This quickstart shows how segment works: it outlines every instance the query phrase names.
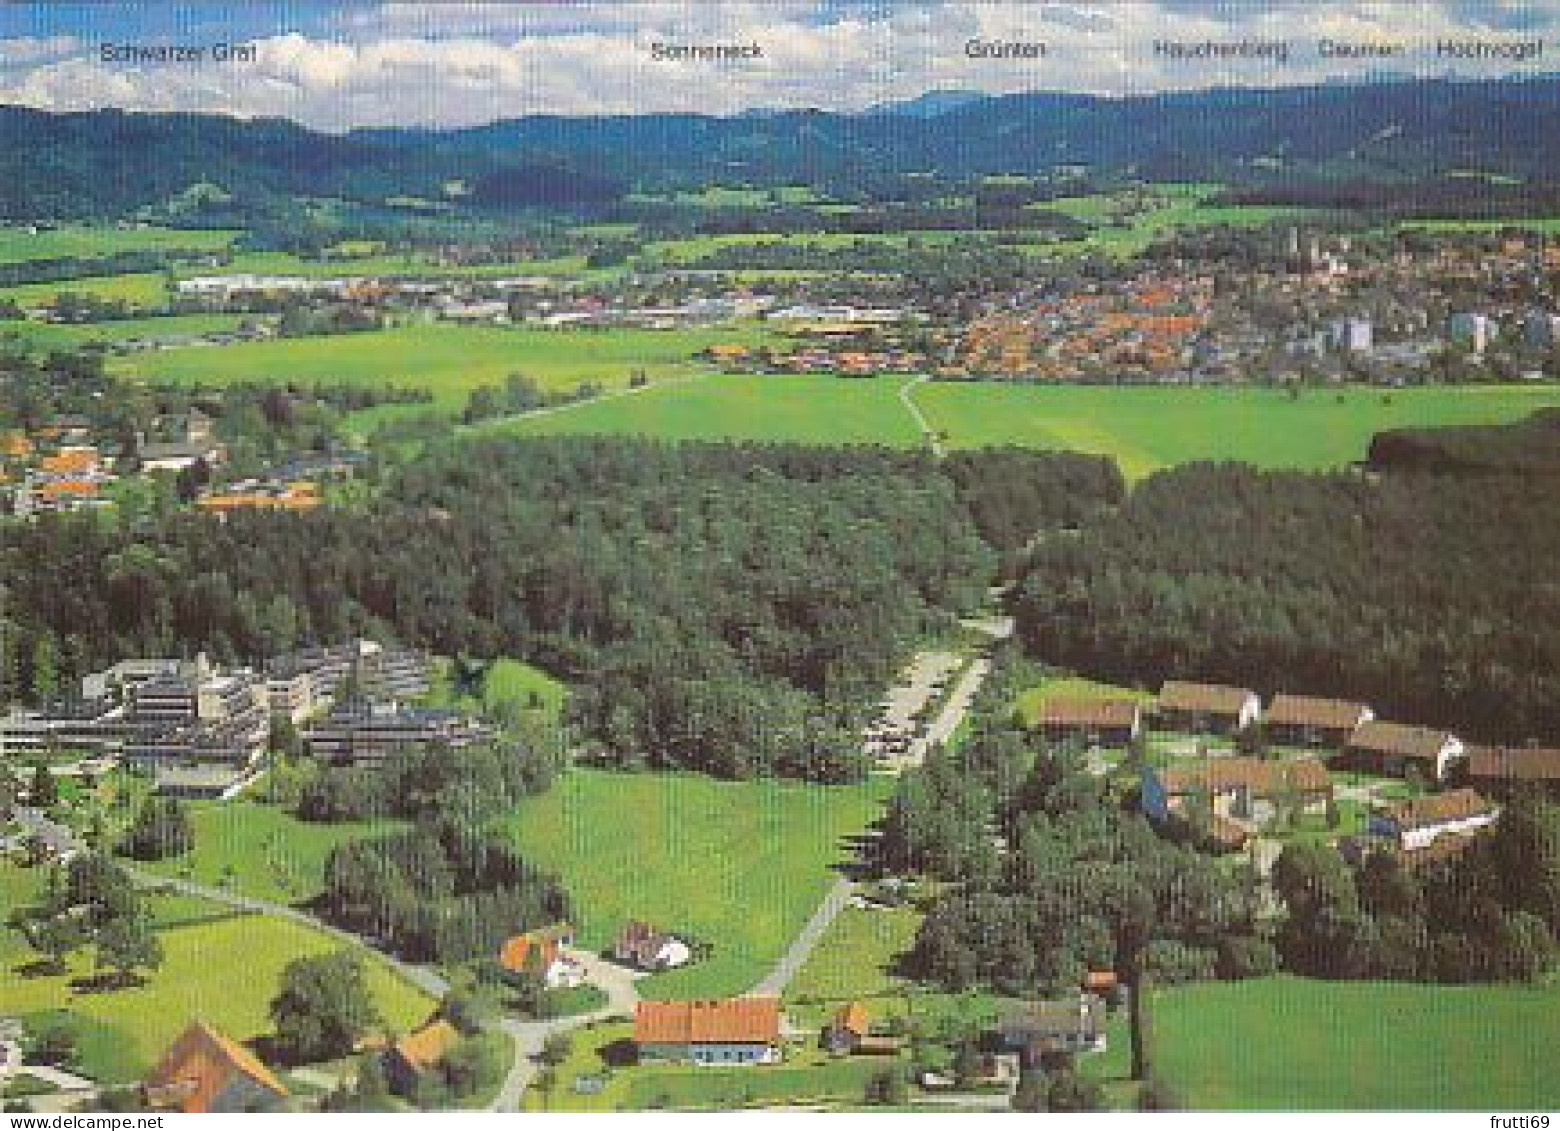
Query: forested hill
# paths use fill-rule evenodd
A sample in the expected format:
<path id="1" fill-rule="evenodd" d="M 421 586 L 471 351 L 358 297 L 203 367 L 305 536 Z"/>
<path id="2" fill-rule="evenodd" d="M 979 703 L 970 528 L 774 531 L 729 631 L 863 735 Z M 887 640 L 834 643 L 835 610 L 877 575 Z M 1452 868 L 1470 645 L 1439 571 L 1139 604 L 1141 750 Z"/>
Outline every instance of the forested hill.
<path id="1" fill-rule="evenodd" d="M 51 113 L 0 107 L 0 214 L 11 219 L 123 214 L 205 183 L 239 195 L 247 208 L 259 208 L 269 195 L 310 194 L 379 201 L 394 195 L 437 197 L 450 179 L 470 181 L 476 202 L 493 204 L 550 203 L 565 169 L 592 199 L 608 198 L 630 185 L 662 189 L 732 181 L 880 186 L 905 173 L 931 171 L 948 178 L 1041 171 L 1065 162 L 1153 178 L 1218 180 L 1251 190 L 1314 183 L 1341 185 L 1421 181 L 1470 170 L 1531 180 L 1560 180 L 1551 142 L 1560 132 L 1560 79 L 1515 82 L 1415 81 L 1367 85 L 1209 91 L 1123 98 L 1047 93 L 968 99 L 936 115 L 797 111 L 723 118 L 682 114 L 587 117 L 535 116 L 456 131 L 364 130 L 341 136 L 318 134 L 276 119 L 251 121 L 183 114 Z"/>

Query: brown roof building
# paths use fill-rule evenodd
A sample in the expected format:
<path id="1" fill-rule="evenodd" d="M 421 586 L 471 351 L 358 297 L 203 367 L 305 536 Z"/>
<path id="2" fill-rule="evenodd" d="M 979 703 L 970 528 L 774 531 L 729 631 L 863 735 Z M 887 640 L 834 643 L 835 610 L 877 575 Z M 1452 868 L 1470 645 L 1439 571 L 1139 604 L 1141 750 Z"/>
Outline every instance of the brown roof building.
<path id="1" fill-rule="evenodd" d="M 440 1065 L 461 1040 L 460 1032 L 447 1020 L 438 1019 L 399 1039 L 390 1047 L 385 1057 L 386 1074 L 392 1089 L 401 1094 L 411 1095 L 424 1076 Z"/>
<path id="2" fill-rule="evenodd" d="M 1180 681 L 1166 681 L 1158 696 L 1157 713 L 1160 725 L 1167 729 L 1198 733 L 1215 733 L 1228 734 L 1248 726 L 1260 718 L 1260 700 L 1254 692 L 1245 688 Z"/>
<path id="3" fill-rule="evenodd" d="M 1460 739 L 1442 730 L 1370 719 L 1359 725 L 1348 742 L 1346 752 L 1349 762 L 1362 768 L 1402 776 L 1409 766 L 1417 766 L 1423 776 L 1436 781 L 1445 779 L 1453 763 L 1465 757 L 1465 749 Z"/>
<path id="4" fill-rule="evenodd" d="M 1057 697 L 1046 699 L 1041 704 L 1033 726 L 1052 737 L 1080 737 L 1091 742 L 1103 744 L 1124 744 L 1138 733 L 1141 723 L 1141 709 L 1138 703 L 1130 699 Z"/>
<path id="5" fill-rule="evenodd" d="M 1468 765 L 1468 779 L 1481 786 L 1488 788 L 1521 783 L 1531 783 L 1553 787 L 1560 786 L 1560 749 L 1546 748 L 1475 747 L 1471 750 Z"/>
<path id="6" fill-rule="evenodd" d="M 636 1008 L 633 1038 L 642 1060 L 731 1065 L 771 1063 L 780 1060 L 781 1011 L 778 997 L 761 996 L 718 1000 L 667 1001 L 642 1001 Z"/>
<path id="7" fill-rule="evenodd" d="M 142 1086 L 147 1103 L 153 1108 L 188 1113 L 274 1111 L 288 1098 L 288 1090 L 261 1061 L 248 1050 L 200 1020 L 192 1023 L 167 1051 Z"/>
<path id="8" fill-rule="evenodd" d="M 1263 720 L 1270 738 L 1282 744 L 1311 746 L 1322 745 L 1342 747 L 1360 724 L 1374 717 L 1370 707 L 1357 702 L 1278 693 L 1264 713 Z"/>
<path id="9" fill-rule="evenodd" d="M 1425 849 L 1434 841 L 1446 835 L 1465 836 L 1495 822 L 1499 815 L 1499 807 L 1474 789 L 1463 788 L 1389 805 L 1376 810 L 1371 817 L 1369 827 L 1372 834 L 1392 838 L 1405 853 Z"/>

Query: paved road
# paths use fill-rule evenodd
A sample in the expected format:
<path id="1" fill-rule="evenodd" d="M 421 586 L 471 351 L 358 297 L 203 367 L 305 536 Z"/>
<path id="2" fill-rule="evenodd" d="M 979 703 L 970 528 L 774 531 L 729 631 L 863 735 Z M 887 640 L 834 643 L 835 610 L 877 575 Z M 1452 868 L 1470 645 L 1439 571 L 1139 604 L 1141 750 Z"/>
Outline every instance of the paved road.
<path id="1" fill-rule="evenodd" d="M 489 1109 L 501 1112 L 518 1112 L 525 1092 L 542 1068 L 538 1059 L 549 1036 L 615 1016 L 632 1017 L 639 998 L 636 973 L 584 951 L 571 950 L 567 953 L 584 967 L 586 980 L 604 991 L 608 999 L 606 1006 L 591 1013 L 539 1022 L 504 1019 L 496 1026 L 510 1035 L 516 1051 L 514 1060 L 503 1084 Z"/>
<path id="2" fill-rule="evenodd" d="M 847 906 L 855 886 L 848 878 L 840 877 L 832 886 L 822 902 L 782 956 L 774 969 L 756 984 L 750 992 L 750 996 L 769 995 L 780 995 L 804 964 L 810 954 L 839 913 Z"/>
<path id="3" fill-rule="evenodd" d="M 701 381 L 714 374 L 700 373 L 677 378 L 654 381 L 644 385 L 627 387 L 609 391 L 585 399 L 506 414 L 466 424 L 457 425 L 457 431 L 470 430 L 480 430 L 503 424 L 516 422 L 532 418 L 551 416 L 573 411 L 603 402 L 641 394 L 654 390 Z"/>
<path id="4" fill-rule="evenodd" d="M 945 743 L 958 728 L 984 681 L 991 671 L 991 661 L 984 657 L 979 657 L 970 663 L 952 689 L 940 713 L 926 728 L 913 746 L 920 754 L 920 760 L 924 760 L 926 752 L 933 747 Z"/>
<path id="5" fill-rule="evenodd" d="M 449 988 L 449 982 L 434 969 L 404 962 L 376 948 L 364 937 L 342 929 L 296 907 L 272 902 L 179 878 L 162 876 L 132 868 L 126 868 L 132 881 L 141 887 L 164 887 L 250 912 L 280 917 L 321 932 L 346 945 L 371 950 L 409 983 L 436 998 L 442 998 Z"/>
<path id="6" fill-rule="evenodd" d="M 898 398 L 917 423 L 933 454 L 939 458 L 946 454 L 938 434 L 911 395 L 911 391 L 918 385 L 932 380 L 930 375 L 923 374 L 909 379 L 898 391 Z"/>

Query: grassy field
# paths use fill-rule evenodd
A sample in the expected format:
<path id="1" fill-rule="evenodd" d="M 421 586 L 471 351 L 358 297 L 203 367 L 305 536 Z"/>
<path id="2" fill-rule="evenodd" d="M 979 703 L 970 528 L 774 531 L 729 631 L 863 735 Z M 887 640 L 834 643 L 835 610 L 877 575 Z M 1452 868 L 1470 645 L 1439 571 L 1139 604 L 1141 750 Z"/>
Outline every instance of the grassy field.
<path id="1" fill-rule="evenodd" d="M 1433 387 L 1384 391 L 1363 389 L 1303 392 L 1297 401 L 1276 390 L 1151 387 L 1021 386 L 933 383 L 918 387 L 914 395 L 922 410 L 955 448 L 1005 444 L 1106 454 L 1115 458 L 1129 478 L 1139 478 L 1161 468 L 1195 460 L 1240 460 L 1262 467 L 1333 468 L 1363 457 L 1372 434 L 1385 428 L 1510 421 L 1541 407 L 1560 404 L 1560 388 L 1552 386 Z"/>
<path id="2" fill-rule="evenodd" d="M 714 947 L 709 958 L 678 971 L 652 977 L 642 987 L 644 995 L 685 997 L 741 993 L 767 973 L 819 902 L 833 879 L 832 867 L 846 854 L 847 838 L 861 832 L 879 815 L 888 787 L 880 780 L 848 788 L 763 780 L 730 783 L 692 775 L 615 773 L 577 768 L 560 779 L 548 793 L 524 802 L 513 820 L 516 841 L 526 858 L 561 873 L 573 898 L 583 944 L 599 948 L 609 943 L 629 918 L 644 918 L 667 930 L 683 930 Z"/>
<path id="3" fill-rule="evenodd" d="M 1058 697 L 1077 699 L 1106 699 L 1129 698 L 1148 703 L 1156 697 L 1153 693 L 1099 682 L 1078 676 L 1059 676 L 1045 679 L 1037 686 L 1025 690 L 1017 697 L 1016 710 L 1025 723 L 1032 725 L 1037 719 L 1041 704 L 1049 698 Z"/>
<path id="4" fill-rule="evenodd" d="M 1157 1067 L 1193 1108 L 1249 1110 L 1553 1110 L 1560 1105 L 1560 1077 L 1556 1073 L 1555 1049 L 1560 1048 L 1560 987 L 1451 987 L 1377 983 L 1329 983 L 1282 977 L 1242 983 L 1213 983 L 1165 990 L 1156 995 L 1154 1017 Z"/>
<path id="5" fill-rule="evenodd" d="M 31 345 L 47 348 L 71 348 L 91 342 L 111 342 L 129 339 L 205 333 L 233 330 L 246 320 L 246 315 L 215 313 L 129 319 L 81 325 L 60 325 L 28 321 L 0 321 L 0 342 L 13 335 L 18 339 Z"/>
<path id="6" fill-rule="evenodd" d="M 523 713 L 534 713 L 547 722 L 556 721 L 561 715 L 568 691 L 567 686 L 536 667 L 512 658 L 501 657 L 490 662 L 483 671 L 479 689 L 458 693 L 451 683 L 449 663 L 445 661 L 437 665 L 433 686 L 427 700 L 430 705 L 459 707 L 472 712 L 510 702 Z"/>
<path id="7" fill-rule="evenodd" d="M 64 291 L 105 300 L 119 300 L 136 307 L 162 307 L 167 299 L 164 277 L 160 274 L 144 273 L 91 277 L 53 282 L 23 284 L 0 288 L 0 299 L 11 301 L 26 309 L 52 305 L 56 295 Z"/>
<path id="8" fill-rule="evenodd" d="M 787 1003 L 791 1010 L 819 1024 L 832 1007 L 848 1000 L 882 998 L 898 993 L 902 984 L 893 972 L 900 957 L 912 947 L 922 917 L 919 911 L 905 907 L 890 909 L 846 908 L 835 920 L 786 992 Z M 895 1011 L 882 1007 L 883 1014 Z"/>
<path id="9" fill-rule="evenodd" d="M 919 442 L 919 430 L 896 396 L 905 379 L 898 377 L 869 378 L 715 376 L 581 407 L 565 412 L 502 425 L 507 429 L 530 434 L 582 433 L 641 434 L 676 440 L 734 439 L 764 441 L 793 441 L 823 444 L 875 443 L 908 446 Z"/>
<path id="10" fill-rule="evenodd" d="M 534 1086 L 526 1093 L 526 1111 L 646 1111 L 667 1108 L 679 1110 L 727 1110 L 769 1103 L 825 1102 L 831 1104 L 861 1104 L 867 1079 L 892 1062 L 873 1058 L 831 1058 L 809 1043 L 791 1046 L 782 1065 L 732 1068 L 655 1065 L 621 1067 L 614 1063 L 615 1053 L 631 1035 L 631 1025 L 613 1023 L 595 1026 L 576 1032 L 574 1052 L 555 1072 L 557 1084 L 549 1095 Z M 572 1089 L 579 1076 L 603 1076 L 607 1085 L 598 1095 L 579 1095 Z"/>
<path id="11" fill-rule="evenodd" d="M 241 232 L 229 230 L 190 230 L 153 227 L 143 228 L 120 228 L 108 226 L 63 225 L 53 230 L 31 233 L 15 228 L 0 228 L 0 263 L 79 256 L 101 256 L 120 252 L 176 250 L 212 251 L 227 247 Z"/>
<path id="12" fill-rule="evenodd" d="M 334 824 L 315 824 L 299 820 L 280 807 L 238 800 L 229 802 L 189 803 L 195 835 L 195 849 L 184 857 L 146 865 L 147 870 L 215 886 L 231 887 L 235 891 L 280 903 L 298 903 L 314 898 L 322 889 L 325 861 L 331 849 L 344 841 L 361 838 L 396 827 L 396 822 L 353 822 Z"/>
<path id="13" fill-rule="evenodd" d="M 138 355 L 115 362 L 115 369 L 129 376 L 178 383 L 222 384 L 238 381 L 323 381 L 428 388 L 440 409 L 459 411 L 473 387 L 501 385 L 509 373 L 523 373 L 549 389 L 570 390 L 586 380 L 609 386 L 625 386 L 633 370 L 643 368 L 654 378 L 694 372 L 701 368 L 690 356 L 709 345 L 721 342 L 755 344 L 766 335 L 759 329 L 696 331 L 542 331 L 429 324 L 353 334 L 247 343 L 215 349 L 195 347 Z"/>
<path id="14" fill-rule="evenodd" d="M 1263 467 L 1332 468 L 1363 458 L 1371 436 L 1384 428 L 1514 420 L 1540 407 L 1560 404 L 1560 389 L 1553 386 L 1485 386 L 1379 390 L 1308 391 L 1292 402 L 1284 392 L 1262 389 L 1066 386 L 1014 386 L 989 383 L 930 383 L 916 387 L 914 399 L 953 448 L 1008 444 L 1047 449 L 1084 451 L 1114 456 L 1131 479 L 1192 459 L 1243 460 Z M 715 376 L 502 426 L 526 433 L 642 434 L 677 440 L 714 439 L 915 445 L 919 431 L 897 397 L 904 378 Z"/>
<path id="15" fill-rule="evenodd" d="M 247 1040 L 271 1031 L 267 1011 L 285 964 L 302 955 L 328 952 L 337 945 L 324 935 L 287 921 L 258 916 L 241 916 L 160 931 L 166 962 L 143 986 L 105 992 L 77 992 L 70 979 L 90 973 L 90 953 L 77 954 L 67 975 L 21 976 L 8 967 L 0 984 L 0 1015 L 17 1016 L 64 1009 L 86 1018 L 105 1039 L 94 1040 L 86 1050 L 88 1075 L 121 1083 L 140 1078 L 191 1019 L 202 1017 L 236 1039 Z M 424 1019 L 434 1004 L 379 962 L 369 961 L 369 984 L 381 1014 L 391 1028 L 402 1032 Z"/>

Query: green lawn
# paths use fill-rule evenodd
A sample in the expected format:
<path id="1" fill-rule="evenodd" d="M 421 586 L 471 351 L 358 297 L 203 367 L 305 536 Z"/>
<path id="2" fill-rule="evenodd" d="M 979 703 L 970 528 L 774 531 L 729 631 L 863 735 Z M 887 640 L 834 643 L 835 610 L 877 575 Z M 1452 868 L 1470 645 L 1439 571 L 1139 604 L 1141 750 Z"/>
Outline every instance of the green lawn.
<path id="1" fill-rule="evenodd" d="M 46 348 L 72 348 L 91 342 L 113 342 L 128 339 L 204 333 L 233 330 L 247 320 L 245 315 L 216 313 L 128 319 L 80 325 L 60 325 L 22 320 L 0 320 L 0 343 L 12 334 L 29 344 Z"/>
<path id="2" fill-rule="evenodd" d="M 446 660 L 437 666 L 433 686 L 426 700 L 432 705 L 455 706 L 473 712 L 503 703 L 512 703 L 524 713 L 536 712 L 545 721 L 556 721 L 561 715 L 568 692 L 567 686 L 540 669 L 516 659 L 501 657 L 490 662 L 481 673 L 481 686 L 475 694 L 468 692 L 457 694 L 450 681 L 450 666 Z"/>
<path id="3" fill-rule="evenodd" d="M 1039 684 L 1020 693 L 1015 706 L 1020 717 L 1031 726 L 1038 717 L 1040 706 L 1045 700 L 1056 697 L 1079 699 L 1104 699 L 1131 698 L 1145 703 L 1155 700 L 1155 693 L 1099 682 L 1078 675 L 1047 677 Z"/>
<path id="4" fill-rule="evenodd" d="M 210 251 L 228 247 L 241 232 L 230 230 L 171 229 L 158 227 L 136 228 L 120 228 L 109 226 L 63 225 L 56 229 L 32 234 L 16 228 L 0 228 L 0 263 L 79 256 L 89 257 L 132 251 L 186 250 Z"/>
<path id="5" fill-rule="evenodd" d="M 1528 1111 L 1560 1108 L 1560 1077 L 1556 1073 L 1555 1049 L 1560 1048 L 1560 987 L 1449 987 L 1394 983 L 1332 983 L 1281 977 L 1241 983 L 1212 983 L 1167 989 L 1154 995 L 1155 1055 L 1159 1069 L 1193 1108 L 1217 1110 L 1425 1110 Z"/>
<path id="6" fill-rule="evenodd" d="M 635 369 L 645 369 L 654 379 L 702 370 L 690 357 L 713 343 L 757 343 L 767 332 L 757 328 L 699 331 L 554 331 L 427 324 L 372 332 L 247 343 L 215 349 L 198 347 L 160 351 L 118 360 L 113 368 L 129 376 L 184 384 L 199 383 L 216 385 L 239 381 L 322 381 L 426 388 L 433 392 L 436 407 L 458 412 L 472 389 L 481 385 L 500 386 L 510 373 L 523 373 L 549 389 L 571 390 L 584 381 L 623 387 Z"/>
<path id="7" fill-rule="evenodd" d="M 121 300 L 133 306 L 147 307 L 164 305 L 167 298 L 164 276 L 156 273 L 144 273 L 91 277 L 58 281 L 16 285 L 0 288 L 0 299 L 12 301 L 25 308 L 34 308 L 53 304 L 54 297 L 62 292 L 93 296 L 103 300 Z"/>
<path id="8" fill-rule="evenodd" d="M 267 1010 L 285 964 L 299 956 L 330 951 L 338 945 L 322 934 L 291 922 L 259 916 L 239 916 L 159 932 L 165 953 L 165 964 L 141 986 L 106 992 L 78 993 L 70 987 L 70 978 L 90 973 L 90 953 L 77 954 L 67 976 L 20 976 L 9 962 L 0 989 L 0 1015 L 24 1015 L 64 1009 L 88 1019 L 95 1029 L 109 1029 L 115 1039 L 94 1040 L 86 1051 L 88 1074 L 110 1081 L 123 1082 L 142 1077 L 170 1042 L 196 1017 L 204 1018 L 235 1039 L 247 1040 L 271 1031 Z M 390 1028 L 403 1032 L 426 1017 L 433 1002 L 370 956 L 368 965 L 370 988 Z"/>
<path id="9" fill-rule="evenodd" d="M 807 376 L 713 376 L 580 407 L 565 412 L 507 423 L 502 427 L 529 434 L 640 434 L 675 440 L 719 440 L 791 441 L 824 444 L 876 443 L 908 447 L 919 442 L 919 429 L 896 396 L 904 377 L 849 379 Z"/>
<path id="10" fill-rule="evenodd" d="M 576 1032 L 574 1048 L 569 1058 L 555 1070 L 556 1085 L 549 1095 L 534 1086 L 527 1091 L 524 1107 L 528 1112 L 645 1111 L 667 1108 L 679 1110 L 728 1110 L 767 1103 L 818 1102 L 860 1105 L 867 1080 L 877 1071 L 897 1062 L 878 1058 L 832 1058 L 807 1041 L 790 1046 L 780 1065 L 723 1068 L 667 1065 L 614 1065 L 612 1053 L 631 1037 L 632 1026 L 614 1023 L 594 1026 Z M 599 1095 L 579 1095 L 572 1090 L 579 1076 L 604 1076 L 607 1085 Z"/>
<path id="11" fill-rule="evenodd" d="M 893 972 L 900 957 L 911 948 L 923 915 L 911 907 L 888 909 L 846 908 L 836 919 L 788 989 L 785 998 L 793 1014 L 800 1013 L 817 1023 L 838 1004 L 849 1000 L 884 998 L 899 992 L 902 984 Z M 883 1014 L 903 1011 L 879 1005 L 873 1008 Z"/>
<path id="12" fill-rule="evenodd" d="M 282 808 L 251 801 L 196 802 L 189 804 L 195 835 L 195 848 L 187 856 L 146 865 L 147 870 L 215 886 L 230 886 L 235 891 L 280 903 L 299 903 L 311 899 L 322 890 L 325 861 L 331 849 L 344 841 L 364 838 L 398 826 L 394 821 L 319 824 L 301 821 Z"/>
<path id="13" fill-rule="evenodd" d="M 560 872 L 573 899 L 584 945 L 604 948 L 630 918 L 643 918 L 669 930 L 684 930 L 713 946 L 711 957 L 682 970 L 652 977 L 641 987 L 645 996 L 713 996 L 744 992 L 767 973 L 817 905 L 834 878 L 831 867 L 847 853 L 846 839 L 865 830 L 879 814 L 888 787 L 879 779 L 858 786 L 830 787 L 771 780 L 725 782 L 692 775 L 619 773 L 578 768 L 563 776 L 547 793 L 524 802 L 513 821 L 517 843 L 526 858 Z"/>
<path id="14" fill-rule="evenodd" d="M 1068 449 L 1114 456 L 1129 478 L 1139 478 L 1161 468 L 1193 460 L 1230 459 L 1265 467 L 1333 468 L 1363 457 L 1372 434 L 1386 428 L 1511 421 L 1541 407 L 1560 404 L 1560 388 L 1553 386 L 1433 387 L 1385 391 L 1354 388 L 1336 391 L 1305 391 L 1293 402 L 1285 392 L 1265 389 L 1057 386 L 932 383 L 917 387 L 914 395 L 923 411 L 955 448 L 1009 443 L 1036 448 Z"/>

